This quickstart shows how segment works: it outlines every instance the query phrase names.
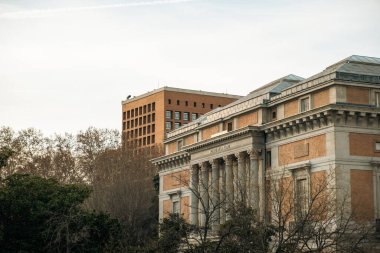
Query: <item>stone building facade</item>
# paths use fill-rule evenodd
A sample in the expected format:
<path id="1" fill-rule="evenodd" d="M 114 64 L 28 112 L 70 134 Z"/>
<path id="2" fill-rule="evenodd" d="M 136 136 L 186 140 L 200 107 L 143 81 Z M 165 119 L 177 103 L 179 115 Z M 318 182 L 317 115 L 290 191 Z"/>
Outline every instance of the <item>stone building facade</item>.
<path id="1" fill-rule="evenodd" d="M 223 199 L 231 201 L 242 196 L 237 193 L 242 189 L 246 189 L 246 199 L 258 212 L 262 219 L 269 218 L 272 207 L 267 202 L 268 191 L 267 178 L 279 171 L 285 171 L 294 182 L 294 192 L 307 197 L 312 181 L 332 169 L 335 175 L 334 183 L 341 192 L 335 192 L 338 196 L 343 191 L 348 193 L 350 207 L 355 210 L 358 218 L 372 222 L 380 218 L 380 58 L 357 56 L 351 56 L 328 67 L 321 72 L 306 79 L 293 75 L 289 75 L 267 84 L 232 103 L 209 112 L 192 122 L 168 133 L 164 142 L 166 152 L 164 156 L 154 159 L 153 163 L 158 167 L 160 177 L 159 214 L 160 220 L 172 212 L 181 213 L 186 220 L 193 224 L 202 225 L 205 221 L 205 214 L 202 209 Z M 216 226 L 225 222 L 228 217 L 223 208 L 214 214 Z M 201 186 L 212 185 L 212 194 L 205 194 L 206 188 Z"/>
<path id="2" fill-rule="evenodd" d="M 162 144 L 166 133 L 167 132 L 185 125 L 189 123 L 215 108 L 223 106 L 237 100 L 241 96 L 220 93 L 174 88 L 165 86 L 147 93 L 122 101 L 122 132 L 124 136 L 124 140 L 131 146 L 140 148 L 151 147 Z"/>

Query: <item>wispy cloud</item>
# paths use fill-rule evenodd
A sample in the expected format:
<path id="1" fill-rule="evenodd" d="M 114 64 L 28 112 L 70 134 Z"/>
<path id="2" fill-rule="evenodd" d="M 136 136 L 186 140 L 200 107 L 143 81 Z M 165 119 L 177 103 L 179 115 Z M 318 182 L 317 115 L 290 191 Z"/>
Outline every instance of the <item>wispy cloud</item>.
<path id="1" fill-rule="evenodd" d="M 124 3 L 117 4 L 99 5 L 92 6 L 72 7 L 66 8 L 44 9 L 35 9 L 20 11 L 16 11 L 10 12 L 0 13 L 0 19 L 14 19 L 37 18 L 49 16 L 55 14 L 71 12 L 84 11 L 103 9 L 119 8 L 139 6 L 160 5 L 182 3 L 195 1 L 193 0 L 152 0 L 150 1 L 139 1 Z"/>

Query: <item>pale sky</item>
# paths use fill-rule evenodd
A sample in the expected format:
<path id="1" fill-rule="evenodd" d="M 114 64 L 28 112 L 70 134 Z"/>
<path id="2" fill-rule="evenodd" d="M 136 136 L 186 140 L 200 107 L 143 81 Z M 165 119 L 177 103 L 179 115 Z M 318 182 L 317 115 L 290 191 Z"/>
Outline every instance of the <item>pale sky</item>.
<path id="1" fill-rule="evenodd" d="M 17 130 L 29 127 L 39 128 L 46 134 L 70 132 L 75 133 L 90 126 L 121 129 L 121 102 L 129 95 L 135 96 L 165 86 L 246 95 L 252 90 L 273 80 L 292 73 L 307 78 L 334 63 L 353 54 L 380 57 L 380 0 L 309 0 L 305 1 L 275 0 L 121 0 L 0 0 L 0 126 L 9 126 Z"/>

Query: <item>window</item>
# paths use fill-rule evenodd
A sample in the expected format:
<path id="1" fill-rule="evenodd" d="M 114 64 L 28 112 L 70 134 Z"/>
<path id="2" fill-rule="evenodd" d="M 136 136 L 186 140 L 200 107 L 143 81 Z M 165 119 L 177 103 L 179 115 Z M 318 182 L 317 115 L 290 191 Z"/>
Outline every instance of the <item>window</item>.
<path id="1" fill-rule="evenodd" d="M 139 120 L 139 125 L 142 125 L 142 117 L 140 117 Z"/>
<path id="2" fill-rule="evenodd" d="M 151 104 L 148 104 L 148 112 L 152 111 L 151 110 Z"/>
<path id="3" fill-rule="evenodd" d="M 205 108 L 205 103 L 202 103 L 202 108 Z"/>
<path id="4" fill-rule="evenodd" d="M 185 101 L 185 106 L 188 106 L 188 101 Z"/>
<path id="5" fill-rule="evenodd" d="M 300 112 L 304 112 L 309 110 L 310 108 L 310 101 L 309 97 L 304 97 L 306 98 L 302 98 L 300 101 Z"/>
<path id="6" fill-rule="evenodd" d="M 183 115 L 183 120 L 188 121 L 189 119 L 189 112 L 184 112 Z"/>
<path id="7" fill-rule="evenodd" d="M 144 116 L 143 119 L 143 124 L 146 124 L 146 116 Z"/>
<path id="8" fill-rule="evenodd" d="M 122 127 L 124 131 L 126 128 L 126 122 L 123 122 L 122 126 L 123 125 Z"/>
<path id="9" fill-rule="evenodd" d="M 148 123 L 152 122 L 151 121 L 151 115 L 149 113 L 147 120 Z"/>
<path id="10" fill-rule="evenodd" d="M 183 140 L 179 140 L 177 143 L 177 151 L 180 151 L 182 149 L 183 145 Z"/>
<path id="11" fill-rule="evenodd" d="M 233 130 L 233 122 L 231 121 L 226 121 L 228 122 L 224 122 L 223 126 L 223 130 L 225 131 L 229 131 L 228 132 Z"/>
<path id="12" fill-rule="evenodd" d="M 142 134 L 142 128 L 139 128 L 139 136 L 143 135 Z"/>
<path id="13" fill-rule="evenodd" d="M 152 127 L 152 133 L 156 132 L 155 131 L 155 124 L 153 124 Z"/>
<path id="14" fill-rule="evenodd" d="M 143 127 L 143 135 L 146 135 L 146 127 Z"/>
<path id="15" fill-rule="evenodd" d="M 174 125 L 176 130 L 177 129 L 181 126 L 181 123 L 177 122 L 176 121 Z"/>
<path id="16" fill-rule="evenodd" d="M 198 116 L 197 113 L 192 113 L 192 120 L 196 120 Z"/>
<path id="17" fill-rule="evenodd" d="M 171 104 L 171 99 L 168 99 L 168 104 Z"/>
<path id="18" fill-rule="evenodd" d="M 155 135 L 152 135 L 151 139 L 152 137 L 151 142 L 152 144 L 155 143 Z"/>
<path id="19" fill-rule="evenodd" d="M 147 128 L 147 133 L 150 134 L 151 128 L 151 126 L 149 124 Z"/>
<path id="20" fill-rule="evenodd" d="M 376 107 L 380 107 L 380 92 L 375 92 L 375 103 Z"/>
<path id="21" fill-rule="evenodd" d="M 126 112 L 123 112 L 123 120 L 127 119 L 126 118 Z"/>
<path id="22" fill-rule="evenodd" d="M 198 106 L 197 105 L 196 102 L 193 103 L 194 107 Z"/>
<path id="23" fill-rule="evenodd" d="M 210 109 L 213 109 L 213 104 L 210 104 Z"/>
<path id="24" fill-rule="evenodd" d="M 139 113 L 141 116 L 142 112 L 142 107 L 140 105 L 139 109 Z"/>
<path id="25" fill-rule="evenodd" d="M 130 127 L 130 121 L 127 121 L 127 129 L 131 128 Z"/>
<path id="26" fill-rule="evenodd" d="M 177 105 L 180 105 L 180 100 L 177 100 Z"/>
<path id="27" fill-rule="evenodd" d="M 165 114 L 165 118 L 168 119 L 172 119 L 172 111 L 168 110 L 166 110 Z"/>
<path id="28" fill-rule="evenodd" d="M 134 117 L 134 110 L 132 108 L 131 113 L 131 117 Z"/>
<path id="29" fill-rule="evenodd" d="M 166 125 L 165 129 L 166 127 L 166 130 L 171 130 L 172 126 L 172 122 L 166 122 L 165 127 Z"/>
<path id="30" fill-rule="evenodd" d="M 150 136 L 148 136 L 147 139 L 147 143 L 149 146 L 150 142 Z"/>
<path id="31" fill-rule="evenodd" d="M 138 119 L 136 117 L 135 122 L 135 127 L 139 126 L 138 125 Z"/>
<path id="32" fill-rule="evenodd" d="M 143 145 L 146 145 L 146 137 L 144 137 L 143 140 Z"/>
<path id="33" fill-rule="evenodd" d="M 155 111 L 155 102 L 153 102 L 152 105 L 152 111 Z"/>
<path id="34" fill-rule="evenodd" d="M 138 108 L 135 108 L 135 116 L 138 116 Z"/>
<path id="35" fill-rule="evenodd" d="M 181 118 L 181 112 L 175 111 L 175 112 L 174 116 L 175 120 L 180 120 Z"/>
<path id="36" fill-rule="evenodd" d="M 266 162 L 265 160 L 266 164 L 266 168 L 270 168 L 271 166 L 271 152 L 269 149 L 266 153 Z"/>
<path id="37" fill-rule="evenodd" d="M 380 142 L 375 142 L 375 151 L 380 151 Z"/>
<path id="38" fill-rule="evenodd" d="M 135 127 L 134 126 L 134 120 L 131 120 L 131 128 Z"/>
<path id="39" fill-rule="evenodd" d="M 127 117 L 129 120 L 130 116 L 130 111 L 128 109 L 127 113 Z"/>
<path id="40" fill-rule="evenodd" d="M 277 110 L 276 109 L 272 109 L 272 120 L 276 120 L 277 116 Z"/>
<path id="41" fill-rule="evenodd" d="M 174 201 L 172 203 L 172 213 L 174 213 L 179 214 L 180 212 L 180 204 L 178 200 Z"/>
<path id="42" fill-rule="evenodd" d="M 307 214 L 308 210 L 308 190 L 307 179 L 305 178 L 301 178 L 303 179 L 297 179 L 296 184 L 296 192 L 297 196 L 296 200 L 297 210 L 297 215 L 301 217 L 303 217 Z"/>
<path id="43" fill-rule="evenodd" d="M 156 121 L 155 120 L 155 113 L 153 113 L 152 116 L 152 122 Z"/>

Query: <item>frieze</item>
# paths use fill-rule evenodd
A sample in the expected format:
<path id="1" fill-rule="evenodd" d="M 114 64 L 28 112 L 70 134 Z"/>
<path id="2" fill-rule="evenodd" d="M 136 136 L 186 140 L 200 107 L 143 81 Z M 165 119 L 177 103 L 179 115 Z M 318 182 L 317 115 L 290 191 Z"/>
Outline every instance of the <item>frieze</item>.
<path id="1" fill-rule="evenodd" d="M 209 154 L 213 154 L 217 153 L 222 152 L 231 148 L 230 144 L 227 144 L 222 146 L 214 148 L 213 148 L 209 150 Z"/>

